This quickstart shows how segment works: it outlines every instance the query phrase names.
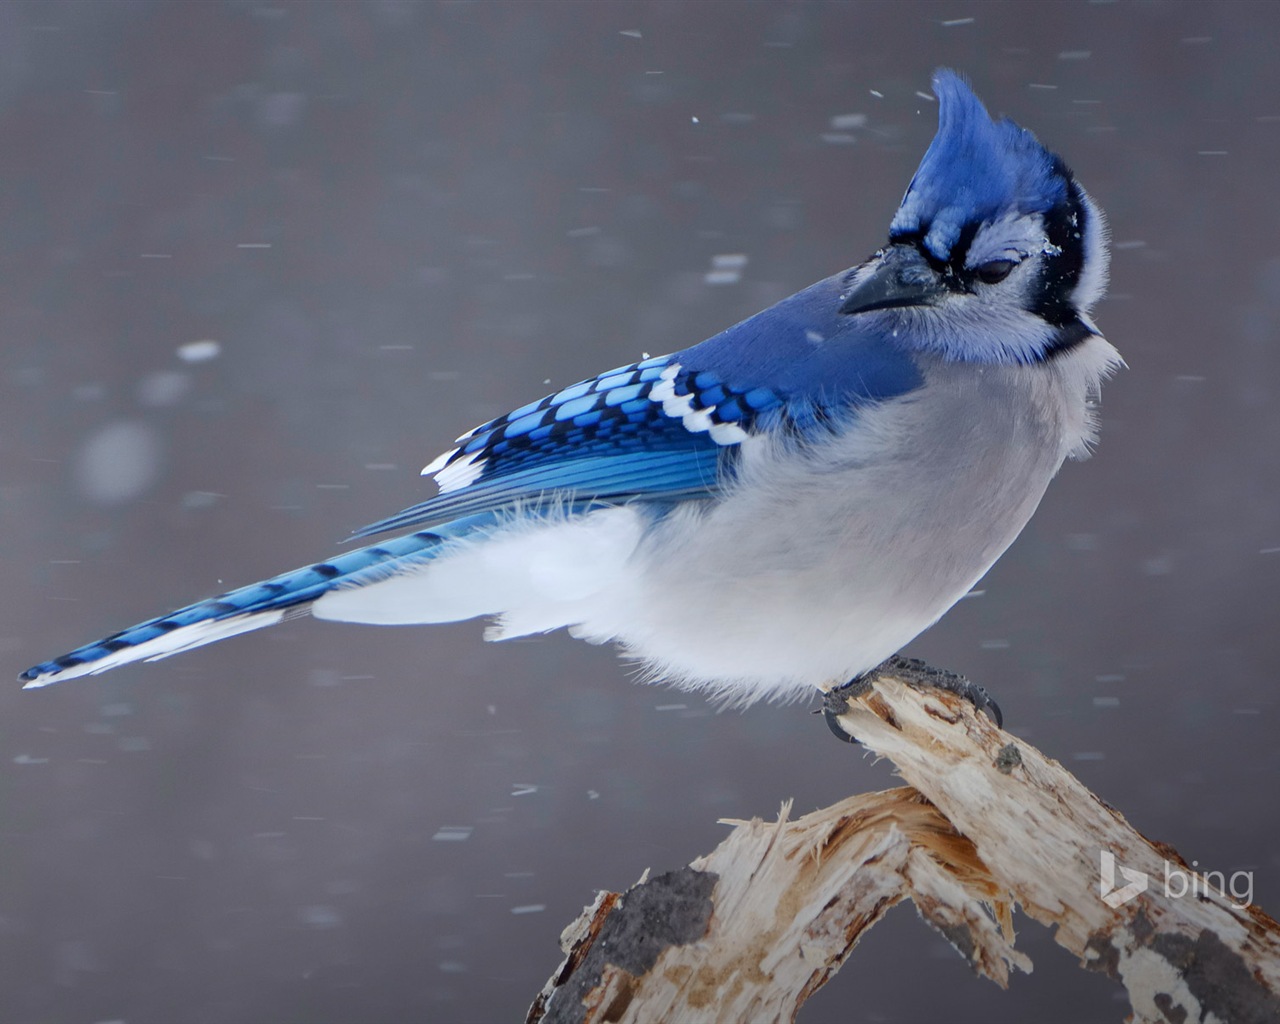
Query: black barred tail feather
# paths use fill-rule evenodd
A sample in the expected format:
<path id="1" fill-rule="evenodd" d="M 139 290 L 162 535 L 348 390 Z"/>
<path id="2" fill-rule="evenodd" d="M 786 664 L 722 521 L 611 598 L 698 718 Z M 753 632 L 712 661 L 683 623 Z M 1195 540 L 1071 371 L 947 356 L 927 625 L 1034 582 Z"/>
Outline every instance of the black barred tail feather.
<path id="1" fill-rule="evenodd" d="M 422 531 L 363 548 L 225 593 L 141 623 L 26 670 L 19 678 L 27 688 L 37 688 L 77 676 L 96 674 L 138 660 L 156 660 L 221 639 L 277 623 L 289 614 L 303 612 L 316 600 L 336 588 L 381 579 L 434 558 L 448 537 L 449 531 Z"/>

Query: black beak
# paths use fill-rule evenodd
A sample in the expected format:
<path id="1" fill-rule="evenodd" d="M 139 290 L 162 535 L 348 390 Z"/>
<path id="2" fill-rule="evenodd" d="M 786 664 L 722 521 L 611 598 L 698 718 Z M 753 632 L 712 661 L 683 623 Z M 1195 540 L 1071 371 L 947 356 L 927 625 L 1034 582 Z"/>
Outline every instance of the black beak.
<path id="1" fill-rule="evenodd" d="M 847 295 L 838 312 L 848 315 L 882 309 L 936 304 L 946 290 L 938 276 L 914 250 L 894 245 L 880 257 L 880 263 L 871 276 L 857 283 Z"/>

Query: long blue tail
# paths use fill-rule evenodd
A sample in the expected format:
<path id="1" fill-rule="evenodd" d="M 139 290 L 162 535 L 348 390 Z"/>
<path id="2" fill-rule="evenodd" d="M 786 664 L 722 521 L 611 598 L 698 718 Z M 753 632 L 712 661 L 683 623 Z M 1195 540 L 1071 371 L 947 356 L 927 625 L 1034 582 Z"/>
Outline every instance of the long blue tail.
<path id="1" fill-rule="evenodd" d="M 433 558 L 445 540 L 464 532 L 474 523 L 455 523 L 434 531 L 421 531 L 356 550 L 243 587 L 148 620 L 28 669 L 19 676 L 26 688 L 40 687 L 73 677 L 101 672 L 133 661 L 152 660 L 280 621 L 289 611 L 302 609 L 336 586 L 379 579 L 400 568 Z"/>

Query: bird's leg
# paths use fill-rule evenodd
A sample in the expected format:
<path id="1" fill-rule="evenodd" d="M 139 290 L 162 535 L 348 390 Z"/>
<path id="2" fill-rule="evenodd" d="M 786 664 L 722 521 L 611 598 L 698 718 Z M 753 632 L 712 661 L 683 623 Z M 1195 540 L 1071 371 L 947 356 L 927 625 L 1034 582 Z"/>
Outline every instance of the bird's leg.
<path id="1" fill-rule="evenodd" d="M 976 709 L 989 715 L 999 728 L 1004 724 L 1000 708 L 983 687 L 955 673 L 933 668 L 922 661 L 894 655 L 879 666 L 848 682 L 825 693 L 823 699 L 822 713 L 832 733 L 845 742 L 854 743 L 859 742 L 839 725 L 838 718 L 848 710 L 848 702 L 865 694 L 878 675 L 891 676 L 918 688 L 932 687 L 954 693 L 971 703 Z"/>

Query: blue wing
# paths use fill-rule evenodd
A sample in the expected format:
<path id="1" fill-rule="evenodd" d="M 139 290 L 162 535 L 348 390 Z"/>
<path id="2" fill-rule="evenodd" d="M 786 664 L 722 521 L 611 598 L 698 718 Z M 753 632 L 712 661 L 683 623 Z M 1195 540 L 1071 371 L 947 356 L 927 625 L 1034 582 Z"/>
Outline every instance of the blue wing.
<path id="1" fill-rule="evenodd" d="M 690 349 L 622 367 L 564 389 L 480 426 L 458 439 L 460 444 L 427 467 L 441 489 L 440 495 L 356 531 L 358 537 L 481 513 L 554 494 L 580 507 L 644 500 L 662 502 L 714 496 L 732 471 L 738 445 L 753 433 L 781 429 L 802 440 L 830 430 L 863 405 L 901 395 L 922 383 L 914 361 L 886 337 L 868 333 L 856 318 L 839 314 L 848 273 L 824 280 Z"/>
<path id="2" fill-rule="evenodd" d="M 588 502 L 619 503 L 642 498 L 666 500 L 708 496 L 715 493 L 739 432 L 718 429 L 689 430 L 683 417 L 669 415 L 654 394 L 697 386 L 672 380 L 681 372 L 671 357 L 660 357 L 627 366 L 572 386 L 474 429 L 459 439 L 459 446 L 435 461 L 425 472 L 434 473 L 441 495 L 357 531 L 356 537 L 456 518 L 553 493 Z M 779 400 L 763 393 L 753 397 L 758 403 L 777 405 Z"/>

